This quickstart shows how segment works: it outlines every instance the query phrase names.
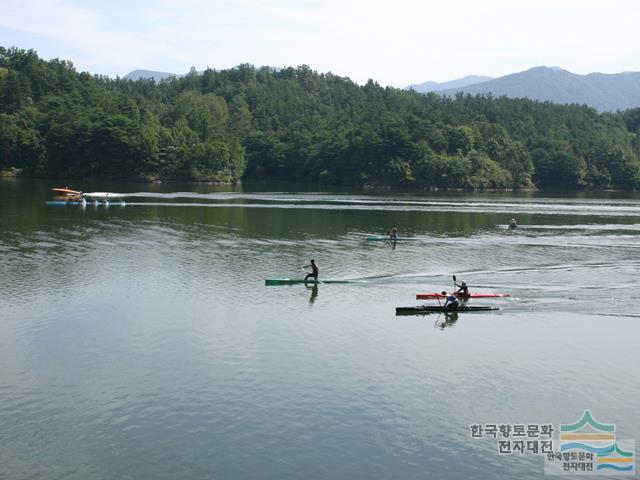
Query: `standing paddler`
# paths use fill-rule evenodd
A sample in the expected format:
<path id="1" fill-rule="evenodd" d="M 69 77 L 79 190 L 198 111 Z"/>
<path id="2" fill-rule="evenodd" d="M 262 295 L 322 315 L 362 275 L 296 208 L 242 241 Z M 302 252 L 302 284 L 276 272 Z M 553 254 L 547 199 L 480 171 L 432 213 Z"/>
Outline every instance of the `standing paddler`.
<path id="1" fill-rule="evenodd" d="M 306 283 L 309 278 L 313 278 L 316 283 L 318 282 L 319 269 L 317 264 L 316 264 L 314 259 L 311 259 L 310 264 L 303 267 L 304 268 L 311 268 L 312 272 L 306 275 L 304 282 Z"/>
<path id="2" fill-rule="evenodd" d="M 396 225 L 393 225 L 391 229 L 390 229 L 388 233 L 389 237 L 390 240 L 395 241 L 396 241 L 398 236 L 399 230 Z"/>

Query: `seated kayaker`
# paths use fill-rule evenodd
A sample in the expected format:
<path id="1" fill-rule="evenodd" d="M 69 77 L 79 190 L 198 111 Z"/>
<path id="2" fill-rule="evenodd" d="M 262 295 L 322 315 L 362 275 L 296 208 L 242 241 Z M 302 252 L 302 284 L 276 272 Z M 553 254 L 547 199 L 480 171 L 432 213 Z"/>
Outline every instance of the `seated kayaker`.
<path id="1" fill-rule="evenodd" d="M 459 302 L 457 298 L 452 294 L 448 295 L 446 291 L 442 291 L 442 295 L 447 297 L 443 307 L 446 310 L 456 310 L 459 306 Z"/>
<path id="2" fill-rule="evenodd" d="M 512 218 L 510 224 L 509 223 L 509 228 L 516 228 L 517 226 L 517 222 L 515 218 Z"/>
<path id="3" fill-rule="evenodd" d="M 388 234 L 390 239 L 392 240 L 396 240 L 399 232 L 398 228 L 394 225 L 390 230 Z"/>
<path id="4" fill-rule="evenodd" d="M 469 295 L 469 290 L 467 285 L 465 281 L 461 281 L 461 283 L 459 284 L 455 284 L 458 289 L 454 294 L 455 294 L 468 297 Z"/>
<path id="5" fill-rule="evenodd" d="M 306 283 L 309 278 L 313 278 L 315 282 L 318 282 L 319 269 L 317 264 L 316 264 L 314 259 L 311 259 L 310 264 L 303 267 L 304 268 L 311 268 L 312 272 L 307 275 L 304 279 L 304 283 L 305 281 Z"/>

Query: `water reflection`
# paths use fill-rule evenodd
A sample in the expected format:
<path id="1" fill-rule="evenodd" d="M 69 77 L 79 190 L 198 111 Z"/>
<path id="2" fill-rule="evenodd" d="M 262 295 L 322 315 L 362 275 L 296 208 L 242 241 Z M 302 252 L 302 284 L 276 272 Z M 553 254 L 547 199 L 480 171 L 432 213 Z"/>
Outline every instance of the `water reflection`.
<path id="1" fill-rule="evenodd" d="M 443 330 L 446 328 L 453 327 L 458 320 L 459 316 L 458 312 L 445 312 L 442 314 L 444 318 L 442 322 L 439 315 L 433 327 L 437 327 Z"/>
<path id="2" fill-rule="evenodd" d="M 310 306 L 314 305 L 315 302 L 318 296 L 318 284 L 313 284 L 313 286 L 310 286 L 305 284 L 307 290 L 311 290 L 311 294 L 309 300 L 309 304 Z"/>

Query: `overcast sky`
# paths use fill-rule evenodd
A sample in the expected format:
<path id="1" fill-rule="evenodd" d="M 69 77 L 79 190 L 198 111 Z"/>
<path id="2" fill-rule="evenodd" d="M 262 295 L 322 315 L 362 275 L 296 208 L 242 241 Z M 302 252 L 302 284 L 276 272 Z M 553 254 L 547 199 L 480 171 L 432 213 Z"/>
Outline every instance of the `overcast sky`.
<path id="1" fill-rule="evenodd" d="M 559 66 L 576 73 L 640 71 L 640 0 L 444 0 L 435 2 L 430 0 L 140 0 L 1 0 L 0 5 L 0 45 L 35 49 L 44 59 L 57 58 L 71 60 L 77 69 L 112 76 L 122 76 L 137 68 L 185 74 L 192 65 L 199 70 L 209 67 L 220 69 L 246 63 L 279 67 L 306 64 L 320 72 L 330 71 L 362 83 L 371 78 L 383 85 L 404 86 L 429 80 L 445 81 L 471 74 L 498 76 L 540 65 Z"/>

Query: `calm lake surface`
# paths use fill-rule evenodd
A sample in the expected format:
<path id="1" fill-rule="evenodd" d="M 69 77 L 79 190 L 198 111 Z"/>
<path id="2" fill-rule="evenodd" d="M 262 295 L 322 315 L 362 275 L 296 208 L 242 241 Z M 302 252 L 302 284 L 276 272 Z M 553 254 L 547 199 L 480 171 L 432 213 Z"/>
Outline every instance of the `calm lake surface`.
<path id="1" fill-rule="evenodd" d="M 0 478 L 15 479 L 304 479 L 543 478 L 543 456 L 497 454 L 496 440 L 470 438 L 470 424 L 565 424 L 577 422 L 587 408 L 600 422 L 616 424 L 616 435 L 640 441 L 640 348 L 640 291 L 637 280 L 640 263 L 640 196 L 631 194 L 548 196 L 540 194 L 430 194 L 294 191 L 289 188 L 211 187 L 68 183 L 83 189 L 129 193 L 126 206 L 48 206 L 49 189 L 65 182 L 0 180 Z M 416 305 L 415 293 L 451 290 L 453 273 L 476 291 L 511 293 L 508 299 L 474 300 L 472 304 L 501 306 L 497 313 L 460 314 L 458 319 L 436 315 L 395 317 L 395 307 Z M 320 264 L 321 278 L 359 280 L 352 284 L 265 286 L 265 278 L 301 278 L 311 257 Z M 366 237 L 384 232 L 395 223 L 412 242 L 366 242 Z M 496 228 L 513 217 L 523 226 L 515 230 Z"/>

